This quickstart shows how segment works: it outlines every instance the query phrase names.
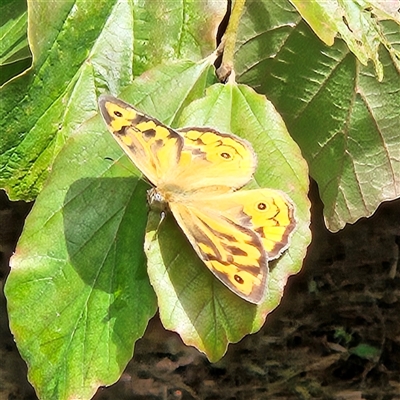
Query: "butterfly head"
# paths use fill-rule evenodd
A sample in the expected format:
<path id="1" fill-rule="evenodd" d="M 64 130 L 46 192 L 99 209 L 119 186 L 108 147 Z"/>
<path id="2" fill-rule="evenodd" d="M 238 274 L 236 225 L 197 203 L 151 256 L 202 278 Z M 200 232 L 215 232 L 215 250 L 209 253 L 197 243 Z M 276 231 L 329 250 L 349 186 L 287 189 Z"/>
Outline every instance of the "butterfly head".
<path id="1" fill-rule="evenodd" d="M 159 211 L 164 212 L 168 210 L 168 204 L 165 198 L 160 191 L 157 190 L 157 188 L 152 188 L 147 191 L 147 199 L 151 209 L 155 211 Z"/>

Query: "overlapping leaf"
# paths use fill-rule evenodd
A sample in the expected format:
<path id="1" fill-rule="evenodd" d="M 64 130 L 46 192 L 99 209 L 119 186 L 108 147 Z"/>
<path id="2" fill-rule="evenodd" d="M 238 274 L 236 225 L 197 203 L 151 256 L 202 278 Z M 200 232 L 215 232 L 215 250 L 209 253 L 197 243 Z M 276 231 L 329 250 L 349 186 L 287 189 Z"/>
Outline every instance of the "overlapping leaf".
<path id="1" fill-rule="evenodd" d="M 383 66 L 379 56 L 379 45 L 382 44 L 393 54 L 393 60 L 400 69 L 400 52 L 393 47 L 386 35 L 380 24 L 380 20 L 391 20 L 396 21 L 400 26 L 400 20 L 399 5 L 394 2 L 378 2 L 362 0 L 355 0 L 347 1 L 335 0 L 323 1 L 315 0 L 309 1 L 295 0 L 291 0 L 304 19 L 305 19 L 314 31 L 326 44 L 333 45 L 335 37 L 339 35 L 346 42 L 349 48 L 363 65 L 367 65 L 368 60 L 372 60 L 379 80 L 383 79 Z"/>
<path id="2" fill-rule="evenodd" d="M 49 179 L 26 222 L 26 227 L 12 261 L 12 269 L 6 285 L 11 328 L 21 353 L 29 365 L 29 378 L 41 399 L 90 398 L 101 384 L 106 385 L 115 382 L 132 356 L 134 343 L 143 333 L 148 321 L 156 312 L 156 301 L 146 273 L 145 258 L 141 242 L 146 218 L 145 202 L 134 202 L 135 196 L 145 198 L 146 187 L 125 169 L 117 167 L 103 157 L 108 156 L 118 158 L 118 152 L 110 146 L 108 138 L 100 135 L 101 121 L 97 119 L 84 125 L 84 133 L 70 141 L 56 163 Z M 91 149 L 96 149 L 96 157 L 91 156 Z"/>
<path id="3" fill-rule="evenodd" d="M 290 132 L 300 146 L 310 168 L 310 174 L 318 183 L 321 196 L 325 206 L 324 213 L 328 227 L 335 232 L 347 223 L 372 214 L 382 201 L 394 199 L 400 195 L 400 171 L 398 137 L 398 127 L 400 123 L 400 76 L 394 54 L 381 47 L 379 57 L 383 66 L 383 81 L 379 82 L 372 67 L 361 65 L 343 42 L 337 39 L 333 47 L 325 46 L 293 12 L 283 7 L 283 0 L 266 9 L 264 2 L 250 2 L 239 32 L 241 40 L 237 48 L 235 64 L 239 80 L 247 83 L 268 96 L 283 116 Z M 400 39 L 398 25 L 387 20 L 379 25 L 393 47 Z"/>
<path id="4" fill-rule="evenodd" d="M 2 134 L 0 138 L 0 186 L 5 187 L 12 199 L 33 199 L 40 190 L 52 161 L 66 140 L 82 122 L 96 113 L 96 100 L 100 89 L 106 88 L 115 95 L 142 71 L 164 59 L 171 60 L 189 56 L 198 59 L 214 47 L 213 33 L 226 6 L 218 2 L 196 2 L 184 1 L 180 3 L 165 1 L 155 2 L 148 0 L 141 3 L 121 0 L 90 2 L 81 0 L 53 1 L 30 1 L 28 10 L 29 26 L 28 38 L 33 55 L 33 68 L 23 76 L 10 82 L 1 89 L 0 120 Z M 204 28 L 207 23 L 209 35 L 199 35 Z"/>
<path id="5" fill-rule="evenodd" d="M 25 228 L 12 261 L 12 267 L 6 286 L 11 328 L 20 351 L 29 366 L 29 378 L 42 399 L 91 398 L 98 386 L 111 384 L 117 380 L 131 357 L 135 341 L 142 335 L 149 319 L 155 312 L 157 304 L 154 292 L 149 283 L 143 246 L 147 217 L 146 192 L 148 185 L 138 178 L 138 173 L 108 132 L 101 118 L 97 116 L 85 122 L 74 136 L 70 138 L 57 158 L 48 180 L 26 222 Z M 166 109 L 170 119 L 177 118 L 184 103 L 202 95 L 209 75 L 210 63 L 206 61 L 200 64 L 187 62 L 159 68 L 136 80 L 130 88 L 131 100 L 141 107 L 160 107 L 168 100 L 171 109 Z M 178 79 L 180 83 L 179 97 L 172 96 Z M 66 111 L 74 115 L 80 111 L 72 107 Z"/>

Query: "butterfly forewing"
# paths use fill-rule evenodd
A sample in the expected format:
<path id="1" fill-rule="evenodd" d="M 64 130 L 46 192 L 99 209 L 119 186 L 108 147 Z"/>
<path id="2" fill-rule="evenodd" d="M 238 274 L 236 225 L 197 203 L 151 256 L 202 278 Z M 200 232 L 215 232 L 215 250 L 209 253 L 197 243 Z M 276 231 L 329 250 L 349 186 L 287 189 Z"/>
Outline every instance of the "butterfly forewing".
<path id="1" fill-rule="evenodd" d="M 177 131 L 184 137 L 184 146 L 179 163 L 179 168 L 174 178 L 178 181 L 183 182 L 193 188 L 200 188 L 223 185 L 233 189 L 237 189 L 249 182 L 255 170 L 257 163 L 256 156 L 252 147 L 248 142 L 232 134 L 221 133 L 209 128 L 184 128 Z"/>
<path id="2" fill-rule="evenodd" d="M 155 187 L 167 177 L 171 175 L 177 166 L 184 143 L 182 136 L 172 129 L 167 127 L 155 119 L 150 117 L 124 102 L 111 96 L 104 95 L 99 98 L 99 105 L 101 113 L 110 131 L 119 144 L 137 167 Z"/>
<path id="3" fill-rule="evenodd" d="M 212 186 L 224 186 L 234 189 L 240 188 L 251 179 L 257 164 L 255 153 L 248 142 L 231 134 L 220 133 L 210 128 L 186 128 L 176 131 L 166 126 L 159 121 L 139 111 L 127 103 L 108 95 L 104 95 L 99 98 L 100 110 L 107 125 L 113 136 L 128 155 L 140 171 L 157 187 L 178 190 L 192 190 Z"/>

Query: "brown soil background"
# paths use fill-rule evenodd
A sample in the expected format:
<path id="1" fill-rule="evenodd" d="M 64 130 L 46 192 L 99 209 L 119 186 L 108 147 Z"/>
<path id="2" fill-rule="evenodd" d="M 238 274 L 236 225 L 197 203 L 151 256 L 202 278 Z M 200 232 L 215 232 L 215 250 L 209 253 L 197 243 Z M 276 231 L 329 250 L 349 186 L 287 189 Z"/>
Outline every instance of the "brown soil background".
<path id="1" fill-rule="evenodd" d="M 128 365 L 119 382 L 108 388 L 100 388 L 94 400 L 129 399 L 175 400 L 180 399 L 218 399 L 227 400 L 280 399 L 385 400 L 400 399 L 400 200 L 382 204 L 373 217 L 361 220 L 333 235 L 325 229 L 322 216 L 322 207 L 314 186 L 311 193 L 313 242 L 310 247 L 301 273 L 290 278 L 280 306 L 268 316 L 266 323 L 259 333 L 245 337 L 240 343 L 229 346 L 226 356 L 218 363 L 212 364 L 195 349 L 184 345 L 176 334 L 164 330 L 158 318 L 153 318 L 143 338 L 137 342 L 134 358 Z M 35 400 L 36 396 L 26 377 L 27 369 L 17 350 L 8 327 L 4 294 L 0 291 L 0 400 Z M 4 193 L 0 193 L 0 287 L 3 288 L 9 268 L 8 261 L 21 230 L 25 216 L 31 207 L 22 202 L 9 203 Z M 361 353 L 362 346 L 370 346 L 376 350 L 367 352 Z"/>

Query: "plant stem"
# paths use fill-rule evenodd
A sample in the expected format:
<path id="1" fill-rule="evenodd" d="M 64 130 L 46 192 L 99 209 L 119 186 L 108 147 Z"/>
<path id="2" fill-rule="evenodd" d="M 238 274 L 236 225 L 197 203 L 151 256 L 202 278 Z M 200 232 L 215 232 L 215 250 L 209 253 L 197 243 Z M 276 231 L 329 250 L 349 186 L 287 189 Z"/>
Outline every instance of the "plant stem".
<path id="1" fill-rule="evenodd" d="M 235 46 L 237 37 L 237 32 L 240 20 L 244 7 L 246 0 L 235 0 L 234 3 L 228 25 L 222 40 L 223 52 L 221 65 L 217 71 L 217 75 L 220 81 L 225 82 L 232 72 L 234 65 L 233 61 L 234 57 Z"/>

